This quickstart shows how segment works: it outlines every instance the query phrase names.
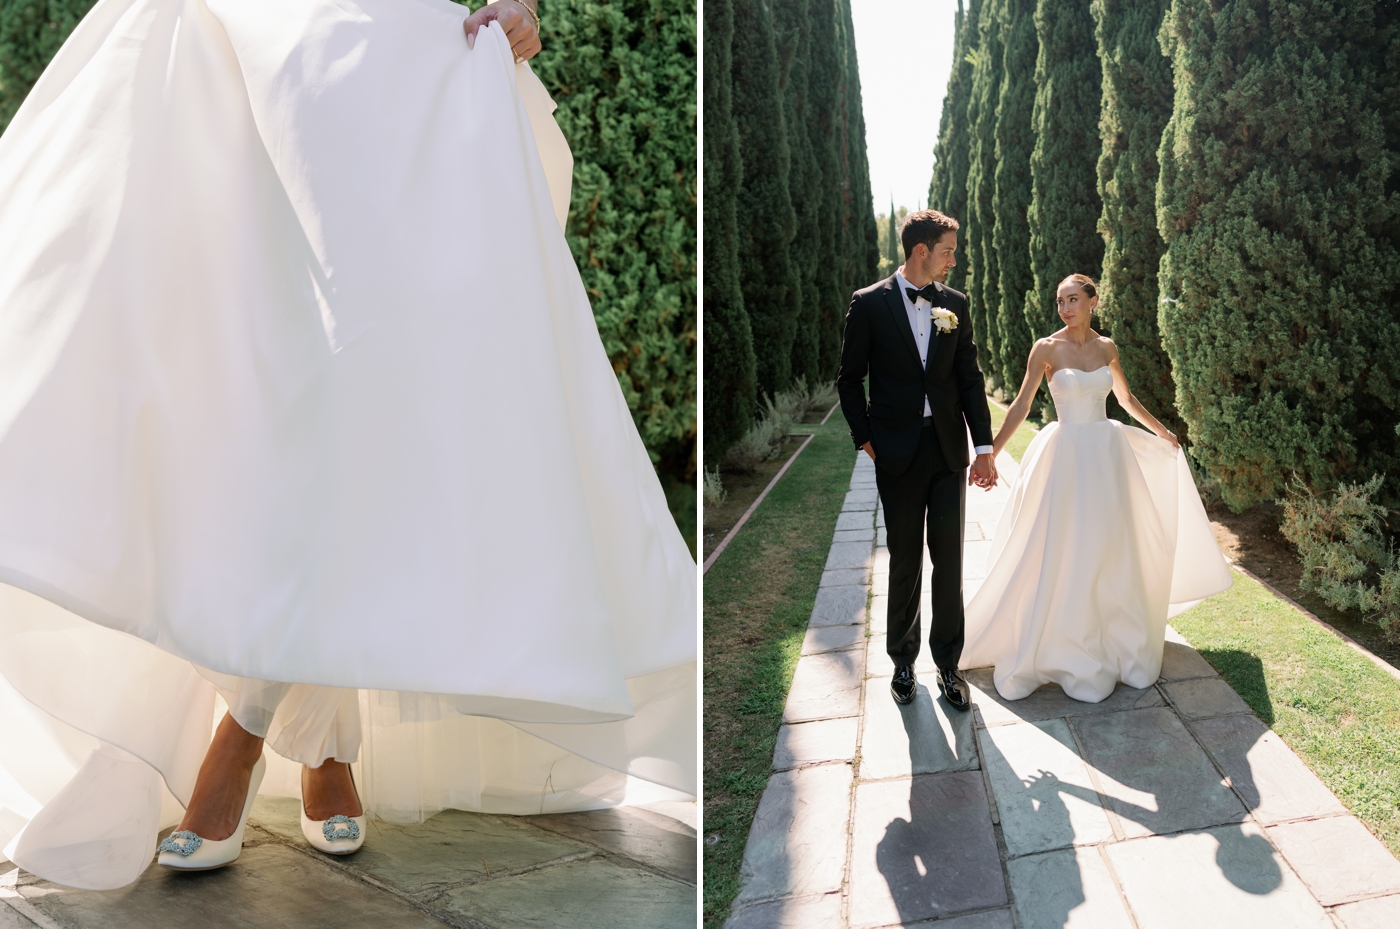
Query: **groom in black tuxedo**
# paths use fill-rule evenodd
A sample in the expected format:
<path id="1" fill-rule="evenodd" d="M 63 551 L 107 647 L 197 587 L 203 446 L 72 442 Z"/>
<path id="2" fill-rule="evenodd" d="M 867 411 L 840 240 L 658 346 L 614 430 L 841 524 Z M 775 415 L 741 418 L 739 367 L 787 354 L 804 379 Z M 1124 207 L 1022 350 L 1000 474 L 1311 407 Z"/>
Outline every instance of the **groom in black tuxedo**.
<path id="1" fill-rule="evenodd" d="M 909 213 L 900 232 L 906 262 L 889 278 L 854 293 L 848 310 L 837 382 L 842 408 L 856 446 L 875 460 L 878 492 L 883 506 L 890 559 L 887 650 L 896 668 L 891 687 L 895 700 L 904 705 L 914 699 L 917 683 L 913 668 L 921 646 L 922 551 L 925 531 L 933 569 L 929 642 L 942 694 L 955 709 L 970 708 L 969 688 L 958 666 L 964 640 L 962 569 L 965 485 L 970 483 L 988 489 L 996 484 L 991 420 L 965 295 L 942 284 L 955 262 L 958 222 L 935 210 Z M 975 446 L 970 477 L 967 434 Z M 868 373 L 871 390 L 867 405 L 864 383 Z"/>

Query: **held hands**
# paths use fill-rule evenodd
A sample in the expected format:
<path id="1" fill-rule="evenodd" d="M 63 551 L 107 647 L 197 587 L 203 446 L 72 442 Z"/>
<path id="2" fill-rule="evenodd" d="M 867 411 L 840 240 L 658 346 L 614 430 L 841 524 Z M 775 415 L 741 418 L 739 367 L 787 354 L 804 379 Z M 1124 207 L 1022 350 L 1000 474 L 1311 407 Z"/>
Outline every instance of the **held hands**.
<path id="1" fill-rule="evenodd" d="M 969 486 L 974 485 L 988 491 L 997 485 L 998 475 L 992 455 L 984 453 L 976 456 L 969 473 Z"/>
<path id="2" fill-rule="evenodd" d="M 469 49 L 473 48 L 477 32 L 492 22 L 498 22 L 506 34 L 517 62 L 525 61 L 538 54 L 542 47 L 537 28 L 537 18 L 531 14 L 535 8 L 531 0 L 497 0 L 472 13 L 463 23 Z"/>

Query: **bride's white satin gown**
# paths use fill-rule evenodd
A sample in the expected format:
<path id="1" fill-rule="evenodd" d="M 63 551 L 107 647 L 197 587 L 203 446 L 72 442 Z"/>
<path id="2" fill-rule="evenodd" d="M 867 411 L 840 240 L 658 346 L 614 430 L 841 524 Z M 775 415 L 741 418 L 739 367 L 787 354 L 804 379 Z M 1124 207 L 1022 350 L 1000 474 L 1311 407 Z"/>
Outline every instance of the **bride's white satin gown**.
<path id="1" fill-rule="evenodd" d="M 1119 681 L 1136 688 L 1149 687 L 1159 678 L 1167 619 L 1232 584 L 1230 572 L 1220 552 L 1183 453 L 1155 435 L 1105 417 L 1105 401 L 1114 384 L 1107 366 L 1093 371 L 1058 369 L 1049 381 L 1058 420 L 1042 430 L 1024 453 L 1020 475 L 997 525 L 986 580 L 967 604 L 962 668 L 994 666 L 995 689 L 1006 699 L 1022 699 L 1046 683 L 1058 683 L 1069 696 L 1089 703 L 1104 700 Z"/>
<path id="2" fill-rule="evenodd" d="M 299 795 L 298 762 L 360 758 L 356 777 L 369 812 L 408 822 L 447 807 L 530 814 L 696 794 L 696 573 L 620 391 L 560 225 L 568 207 L 571 159 L 545 89 L 493 25 L 467 50 L 462 7 L 445 0 L 100 0 L 58 54 L 0 140 L 0 850 L 20 866 L 63 884 L 104 889 L 132 882 L 151 861 L 159 828 L 178 821 L 209 740 L 220 699 L 274 751 L 263 792 Z"/>

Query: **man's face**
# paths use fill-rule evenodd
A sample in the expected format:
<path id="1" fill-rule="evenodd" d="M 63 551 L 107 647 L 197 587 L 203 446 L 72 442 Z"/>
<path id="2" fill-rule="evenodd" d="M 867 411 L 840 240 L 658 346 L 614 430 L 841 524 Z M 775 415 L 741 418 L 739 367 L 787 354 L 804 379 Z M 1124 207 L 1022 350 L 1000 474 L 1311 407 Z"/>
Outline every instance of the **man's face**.
<path id="1" fill-rule="evenodd" d="M 930 252 L 931 271 L 933 280 L 939 283 L 944 283 L 952 268 L 956 266 L 955 252 L 957 245 L 957 232 L 945 232 Z"/>

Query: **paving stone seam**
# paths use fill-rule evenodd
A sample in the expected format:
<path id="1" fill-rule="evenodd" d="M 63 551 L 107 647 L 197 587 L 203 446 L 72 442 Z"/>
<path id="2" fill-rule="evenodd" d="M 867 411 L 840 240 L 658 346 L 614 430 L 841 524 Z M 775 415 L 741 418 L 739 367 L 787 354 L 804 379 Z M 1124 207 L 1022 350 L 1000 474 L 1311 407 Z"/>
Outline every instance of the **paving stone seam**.
<path id="1" fill-rule="evenodd" d="M 271 842 L 292 850 L 304 858 L 317 863 L 338 873 L 386 893 L 408 904 L 420 912 L 457 929 L 500 929 L 470 916 L 462 917 L 466 922 L 459 922 L 457 918 L 448 916 L 428 908 L 420 895 L 409 894 L 300 843 L 288 840 L 250 820 L 248 825 L 269 836 Z M 441 895 L 434 892 L 434 898 Z M 444 887 L 444 891 L 453 887 Z"/>
<path id="2" fill-rule="evenodd" d="M 904 923 L 900 922 L 883 924 L 872 929 L 921 929 L 926 926 L 932 929 L 964 918 L 1004 911 L 1009 911 L 1015 921 L 1014 908 L 1008 905 L 1002 905 L 962 911 L 912 923 Z"/>
<path id="3" fill-rule="evenodd" d="M 479 878 L 437 885 L 430 890 L 413 893 L 407 893 L 300 843 L 290 841 L 250 821 L 249 825 L 269 836 L 272 842 L 294 851 L 303 857 L 390 895 L 408 904 L 426 915 L 457 929 L 500 929 L 473 916 L 449 916 L 429 908 L 431 902 L 456 889 L 541 870 L 557 865 L 599 857 L 591 850 L 533 865 L 493 872 L 489 878 Z"/>
<path id="4" fill-rule="evenodd" d="M 639 860 L 611 850 L 585 838 L 581 838 L 569 833 L 555 831 L 528 821 L 529 817 L 520 817 L 522 825 L 537 831 L 543 835 L 551 837 L 560 837 L 589 848 L 599 857 L 618 865 L 646 872 L 658 877 L 693 888 L 697 887 L 697 883 Z M 551 865 L 563 859 L 556 859 L 544 864 Z M 506 872 L 493 872 L 502 875 Z"/>
<path id="5" fill-rule="evenodd" d="M 1075 743 L 1077 753 L 1086 770 L 1096 794 L 1101 808 L 1105 814 L 1114 836 L 1114 842 L 1123 842 L 1126 837 L 1126 832 L 1117 814 L 1108 802 L 1109 797 L 1101 782 L 1097 768 L 1088 761 L 1088 755 L 1074 723 L 1074 717 L 1065 717 L 1066 727 Z"/>
<path id="6" fill-rule="evenodd" d="M 1273 851 L 1281 868 L 1288 868 L 1306 891 L 1321 908 L 1322 902 L 1275 842 L 1266 824 L 1256 817 L 1250 803 L 1192 728 L 1164 687 L 1159 685 L 1158 690 L 1188 735 L 1197 746 L 1208 762 L 1218 772 L 1222 783 L 1237 799 L 1245 811 L 1245 821 L 1254 824 Z M 1233 713 L 1210 718 L 1224 718 L 1228 716 L 1252 716 L 1258 718 L 1251 710 L 1248 714 Z M 1273 732 L 1272 727 L 1265 725 L 1266 731 Z M 1330 818 L 1319 816 L 1312 819 Z"/>
<path id="7" fill-rule="evenodd" d="M 35 907 L 16 890 L 0 887 L 0 901 L 23 918 L 31 922 L 39 929 L 64 929 L 59 924 L 48 917 Z"/>
<path id="8" fill-rule="evenodd" d="M 1117 894 L 1117 898 L 1121 905 L 1130 925 L 1134 929 L 1138 929 L 1140 924 L 1121 880 L 1117 873 L 1107 852 L 1107 845 L 1119 843 L 1098 843 L 1095 847 Z M 1086 763 L 1086 768 L 1092 767 Z"/>
<path id="9" fill-rule="evenodd" d="M 865 633 L 863 654 L 860 659 L 863 664 L 858 702 L 856 742 L 852 760 L 852 777 L 849 789 L 845 860 L 843 865 L 841 888 L 840 929 L 844 929 L 850 925 L 850 892 L 851 870 L 855 852 L 854 841 L 857 790 L 862 781 L 860 773 L 861 768 L 868 696 L 870 623 L 874 581 L 874 557 L 877 550 L 878 531 L 871 541 L 871 573 L 865 586 L 866 600 L 862 623 Z M 872 526 L 878 521 L 878 489 L 876 508 L 871 517 Z M 852 476 L 859 471 L 859 456 L 858 452 Z"/>

